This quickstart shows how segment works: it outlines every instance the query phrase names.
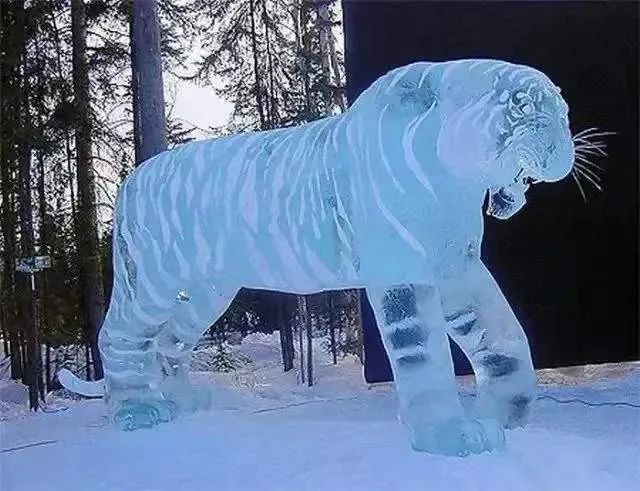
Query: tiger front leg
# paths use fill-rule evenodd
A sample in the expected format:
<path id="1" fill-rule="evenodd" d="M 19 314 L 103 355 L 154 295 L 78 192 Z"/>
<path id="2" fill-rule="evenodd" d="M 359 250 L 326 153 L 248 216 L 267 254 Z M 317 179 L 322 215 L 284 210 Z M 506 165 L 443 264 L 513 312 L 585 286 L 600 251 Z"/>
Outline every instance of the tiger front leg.
<path id="1" fill-rule="evenodd" d="M 193 350 L 200 336 L 200 329 L 196 329 L 178 315 L 170 321 L 167 326 L 157 337 L 158 358 L 162 377 L 161 387 L 162 396 L 167 400 L 173 401 L 179 413 L 190 413 L 199 410 L 205 410 L 211 407 L 211 394 L 209 390 L 194 386 L 189 379 L 189 368 Z"/>
<path id="2" fill-rule="evenodd" d="M 530 410 L 530 406 L 535 397 L 536 379 L 526 335 L 497 284 L 485 266 L 478 260 L 471 264 L 463 275 L 443 280 L 440 284 L 448 332 L 464 352 L 471 363 L 476 376 L 477 394 L 475 413 L 481 417 L 496 417 L 507 429 L 525 426 Z"/>
<path id="3" fill-rule="evenodd" d="M 392 367 L 400 408 L 400 417 L 410 432 L 412 446 L 416 450 L 439 454 L 460 456 L 487 451 L 501 447 L 504 443 L 504 433 L 497 421 L 467 418 L 461 406 L 457 392 L 451 357 L 439 293 L 434 286 L 410 284 L 387 288 L 368 288 L 367 293 L 373 307 L 380 333 Z"/>

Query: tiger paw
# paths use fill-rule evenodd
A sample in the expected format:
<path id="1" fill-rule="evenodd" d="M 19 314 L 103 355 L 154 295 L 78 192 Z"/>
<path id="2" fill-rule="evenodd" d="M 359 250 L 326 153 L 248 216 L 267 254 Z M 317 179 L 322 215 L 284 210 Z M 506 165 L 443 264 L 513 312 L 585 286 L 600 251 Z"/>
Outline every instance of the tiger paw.
<path id="1" fill-rule="evenodd" d="M 125 431 L 131 431 L 144 428 L 152 428 L 160 423 L 172 421 L 177 415 L 178 409 L 176 403 L 170 400 L 159 399 L 155 400 L 128 400 L 122 401 L 113 416 L 113 421 L 118 428 Z"/>
<path id="2" fill-rule="evenodd" d="M 453 418 L 445 421 L 425 423 L 417 425 L 411 428 L 411 441 L 413 450 L 448 456 L 464 456 L 502 449 L 505 443 L 505 435 L 501 425 L 497 421 L 484 419 Z"/>
<path id="3" fill-rule="evenodd" d="M 510 395 L 506 394 L 499 397 L 485 394 L 480 392 L 473 410 L 472 415 L 478 419 L 491 418 L 499 420 L 504 428 L 509 429 L 520 428 L 526 426 L 530 414 L 531 404 L 535 397 L 533 391 L 529 391 Z"/>

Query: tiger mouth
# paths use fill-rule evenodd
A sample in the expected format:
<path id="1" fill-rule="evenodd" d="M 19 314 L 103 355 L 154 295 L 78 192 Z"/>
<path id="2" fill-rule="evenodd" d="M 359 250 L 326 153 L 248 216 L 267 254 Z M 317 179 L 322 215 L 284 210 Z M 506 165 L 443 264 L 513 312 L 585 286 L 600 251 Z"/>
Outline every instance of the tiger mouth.
<path id="1" fill-rule="evenodd" d="M 509 218 L 511 216 L 520 209 L 522 205 L 519 201 L 518 196 L 504 187 L 499 189 L 495 192 L 490 194 L 490 197 L 487 210 L 487 214 L 496 218 L 503 219 Z"/>
<path id="2" fill-rule="evenodd" d="M 514 205 L 515 201 L 515 197 L 504 188 L 500 188 L 498 192 L 494 195 L 494 199 L 498 200 L 498 204 L 502 204 L 506 206 Z"/>

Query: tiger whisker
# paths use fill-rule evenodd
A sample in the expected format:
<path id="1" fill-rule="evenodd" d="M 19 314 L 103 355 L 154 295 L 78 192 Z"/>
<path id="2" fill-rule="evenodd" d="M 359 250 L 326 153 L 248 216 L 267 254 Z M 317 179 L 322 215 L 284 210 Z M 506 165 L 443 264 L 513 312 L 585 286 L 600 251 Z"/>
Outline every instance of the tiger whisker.
<path id="1" fill-rule="evenodd" d="M 576 134 L 572 136 L 572 139 L 580 139 L 584 140 L 589 141 L 593 140 L 595 138 L 599 138 L 600 137 L 596 134 Z"/>
<path id="2" fill-rule="evenodd" d="M 595 176 L 597 176 L 598 180 L 602 180 L 605 173 L 604 169 L 598 168 L 588 167 L 588 166 L 581 162 L 576 161 L 575 163 L 574 161 L 574 166 L 580 169 L 584 169 Z"/>
<path id="3" fill-rule="evenodd" d="M 602 192 L 603 189 L 601 185 L 594 179 L 588 174 L 583 171 L 584 170 L 578 167 L 576 169 L 578 173 L 579 174 L 583 177 L 587 179 L 597 190 Z"/>
<path id="4" fill-rule="evenodd" d="M 602 137 L 609 136 L 617 135 L 617 132 L 608 131 L 604 131 L 602 132 L 592 133 L 586 134 L 576 135 L 576 137 L 585 139 L 589 139 Z"/>
<path id="5" fill-rule="evenodd" d="M 602 180 L 601 176 L 598 175 L 592 170 L 579 163 L 575 163 L 575 165 L 579 172 L 585 175 L 589 175 L 593 177 L 594 179 L 600 183 Z"/>
<path id="6" fill-rule="evenodd" d="M 592 127 L 581 131 L 573 135 L 572 139 L 574 143 L 574 149 L 577 160 L 601 170 L 601 168 L 589 160 L 587 155 L 602 156 L 606 157 L 608 154 L 606 150 L 607 146 L 607 142 L 599 138 L 617 134 L 616 132 L 610 131 L 600 131 L 597 127 Z"/>
<path id="7" fill-rule="evenodd" d="M 581 139 L 583 138 L 579 138 L 574 141 L 577 145 L 580 145 L 592 147 L 598 147 L 605 148 L 607 147 L 607 143 L 603 141 L 595 140 L 597 141 L 585 140 Z"/>
<path id="8" fill-rule="evenodd" d="M 617 132 L 611 131 L 598 131 L 598 128 L 591 128 L 582 131 L 575 134 L 574 137 L 591 138 L 599 136 L 611 136 L 617 134 Z"/>
<path id="9" fill-rule="evenodd" d="M 576 170 L 579 174 L 584 176 L 588 176 L 596 182 L 601 185 L 602 185 L 602 179 L 596 174 L 593 171 L 589 172 L 589 170 L 584 168 L 585 167 L 577 167 Z"/>
<path id="10" fill-rule="evenodd" d="M 582 166 L 587 166 L 591 168 L 600 172 L 605 172 L 605 169 L 599 165 L 591 161 L 582 155 L 576 154 L 575 156 L 575 160 L 574 164 L 576 164 Z"/>
<path id="11" fill-rule="evenodd" d="M 592 151 L 590 152 L 585 152 L 581 150 L 575 152 L 575 155 L 587 160 L 591 161 L 593 160 L 597 160 L 598 158 L 604 156 L 599 152 Z"/>
<path id="12" fill-rule="evenodd" d="M 608 155 L 607 154 L 605 150 L 603 149 L 607 147 L 605 145 L 601 145 L 589 143 L 587 142 L 588 143 L 582 143 L 582 146 L 578 147 L 580 148 L 587 148 L 595 150 L 600 154 L 604 156 Z"/>
<path id="13" fill-rule="evenodd" d="M 579 146 L 575 146 L 574 149 L 576 154 L 587 155 L 591 155 L 598 156 L 602 155 L 601 152 L 593 150 L 592 148 L 588 147 Z"/>
<path id="14" fill-rule="evenodd" d="M 596 127 L 592 127 L 582 130 L 574 135 L 576 137 L 581 136 L 590 132 L 594 131 L 598 131 L 598 128 Z"/>
<path id="15" fill-rule="evenodd" d="M 574 180 L 576 183 L 580 193 L 585 203 L 587 202 L 586 195 L 583 188 L 578 176 L 577 171 L 575 169 L 571 171 L 571 176 Z"/>
<path id="16" fill-rule="evenodd" d="M 584 140 L 580 138 L 574 141 L 576 146 L 593 147 L 605 148 L 607 147 L 607 143 L 603 141 L 594 141 Z"/>

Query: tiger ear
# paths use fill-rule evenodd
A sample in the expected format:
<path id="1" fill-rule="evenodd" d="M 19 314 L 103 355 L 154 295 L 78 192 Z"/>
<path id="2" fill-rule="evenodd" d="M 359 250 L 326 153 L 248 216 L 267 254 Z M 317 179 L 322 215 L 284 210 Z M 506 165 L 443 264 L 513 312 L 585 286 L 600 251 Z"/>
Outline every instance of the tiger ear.
<path id="1" fill-rule="evenodd" d="M 372 87 L 374 95 L 374 103 L 378 110 L 383 109 L 389 115 L 405 118 L 412 118 L 431 109 L 436 99 L 436 93 L 432 87 L 428 69 L 424 64 L 416 63 L 391 71 L 379 79 Z"/>
<path id="2" fill-rule="evenodd" d="M 436 101 L 436 96 L 429 86 L 424 84 L 420 87 L 416 81 L 410 79 L 400 81 L 392 87 L 382 91 L 379 95 L 378 103 L 387 107 L 388 114 L 403 117 L 408 117 L 412 118 L 430 110 Z"/>

